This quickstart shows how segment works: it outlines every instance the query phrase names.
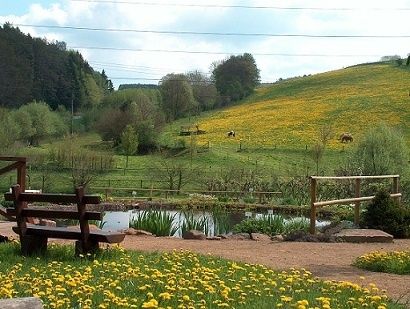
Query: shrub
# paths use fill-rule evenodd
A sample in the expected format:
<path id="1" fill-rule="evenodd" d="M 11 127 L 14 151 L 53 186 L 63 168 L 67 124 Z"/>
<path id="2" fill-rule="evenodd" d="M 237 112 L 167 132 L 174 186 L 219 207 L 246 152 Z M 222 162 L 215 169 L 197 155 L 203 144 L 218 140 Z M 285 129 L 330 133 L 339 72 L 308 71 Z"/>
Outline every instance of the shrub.
<path id="1" fill-rule="evenodd" d="M 373 201 L 369 204 L 364 213 L 362 225 L 363 225 L 369 228 L 379 229 L 391 234 L 397 238 L 403 238 L 410 237 L 410 209 L 397 203 L 390 198 L 390 194 L 385 190 L 383 189 L 378 191 Z"/>

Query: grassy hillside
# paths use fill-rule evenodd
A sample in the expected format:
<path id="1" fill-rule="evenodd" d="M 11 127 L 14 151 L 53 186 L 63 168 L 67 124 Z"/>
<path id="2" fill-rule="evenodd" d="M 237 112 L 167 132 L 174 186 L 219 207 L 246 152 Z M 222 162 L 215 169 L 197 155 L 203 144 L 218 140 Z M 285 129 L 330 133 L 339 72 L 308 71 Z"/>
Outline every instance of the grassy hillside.
<path id="1" fill-rule="evenodd" d="M 189 178 L 185 188 L 205 189 L 207 180 L 219 177 L 226 179 L 231 170 L 261 176 L 268 180 L 275 176 L 303 176 L 316 174 L 316 165 L 312 157 L 311 148 L 318 141 L 320 128 L 330 124 L 335 136 L 329 141 L 320 163 L 319 174 L 333 175 L 336 169 L 344 165 L 349 158 L 349 151 L 360 139 L 366 130 L 381 122 L 398 127 L 410 143 L 410 129 L 407 125 L 410 121 L 410 110 L 407 106 L 410 102 L 410 70 L 387 64 L 358 65 L 357 66 L 312 76 L 289 79 L 258 89 L 254 95 L 237 105 L 221 110 L 204 113 L 199 116 L 179 120 L 167 126 L 161 137 L 161 145 L 174 146 L 182 141 L 188 146 L 197 144 L 196 150 L 200 150 L 200 146 L 209 143 L 209 150 L 205 152 L 187 151 L 183 154 L 175 156 L 165 152 L 151 155 L 129 157 L 129 167 L 125 172 L 125 156 L 114 155 L 115 162 L 113 170 L 108 170 L 96 175 L 92 182 L 92 186 L 167 188 L 167 169 L 173 166 L 184 167 L 184 179 Z M 32 187 L 40 187 L 46 173 L 48 191 L 72 191 L 70 171 L 40 172 L 30 170 Z M 114 151 L 95 134 L 89 134 L 73 141 L 77 145 L 100 154 L 112 155 Z M 40 153 L 46 154 L 50 149 L 67 145 L 67 141 L 54 141 L 41 147 L 21 150 L 18 155 L 34 156 Z M 197 136 L 179 136 L 180 126 L 188 124 L 197 124 L 207 133 Z M 343 132 L 352 132 L 355 141 L 350 144 L 341 144 L 337 138 Z M 0 186 L 6 188 L 14 181 L 8 177 L 1 177 Z M 236 138 L 228 138 L 226 133 L 231 130 L 236 130 Z"/>
<path id="2" fill-rule="evenodd" d="M 204 115 L 194 120 L 207 134 L 198 136 L 198 142 L 209 142 L 214 145 L 238 145 L 241 139 L 243 144 L 253 147 L 274 147 L 300 149 L 315 143 L 319 135 L 319 129 L 326 125 L 332 125 L 334 137 L 329 143 L 329 147 L 333 149 L 340 149 L 344 146 L 336 139 L 342 132 L 351 132 L 357 142 L 367 129 L 378 123 L 383 122 L 400 128 L 410 141 L 410 130 L 406 125 L 410 119 L 410 110 L 407 106 L 410 102 L 410 70 L 403 69 L 389 64 L 374 64 L 357 66 L 307 77 L 300 77 L 279 82 L 269 87 L 261 88 L 251 97 L 240 105 Z M 188 121 L 182 120 L 172 125 L 166 135 L 168 139 L 176 139 L 179 131 L 179 126 Z M 228 138 L 226 133 L 230 130 L 236 130 L 236 139 Z"/>

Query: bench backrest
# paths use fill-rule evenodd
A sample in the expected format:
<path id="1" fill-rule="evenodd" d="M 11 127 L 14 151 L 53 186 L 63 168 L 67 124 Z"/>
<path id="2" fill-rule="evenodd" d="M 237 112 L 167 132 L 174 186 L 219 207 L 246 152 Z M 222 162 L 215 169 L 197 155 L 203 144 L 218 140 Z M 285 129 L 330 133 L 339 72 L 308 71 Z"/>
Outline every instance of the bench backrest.
<path id="1" fill-rule="evenodd" d="M 87 243 L 90 231 L 88 220 L 101 220 L 103 215 L 99 212 L 90 212 L 86 211 L 86 204 L 100 204 L 100 197 L 92 195 L 85 195 L 83 186 L 75 189 L 75 194 L 43 194 L 22 192 L 20 185 L 13 185 L 10 193 L 5 194 L 5 200 L 14 202 L 14 211 L 7 211 L 11 215 L 15 215 L 17 224 L 21 234 L 20 236 L 24 236 L 27 228 L 27 219 L 30 217 L 35 217 L 53 219 L 51 218 L 75 219 L 79 220 L 81 232 L 81 240 L 83 243 Z M 31 209 L 27 208 L 27 202 L 66 203 L 77 203 L 77 211 L 38 209 Z"/>

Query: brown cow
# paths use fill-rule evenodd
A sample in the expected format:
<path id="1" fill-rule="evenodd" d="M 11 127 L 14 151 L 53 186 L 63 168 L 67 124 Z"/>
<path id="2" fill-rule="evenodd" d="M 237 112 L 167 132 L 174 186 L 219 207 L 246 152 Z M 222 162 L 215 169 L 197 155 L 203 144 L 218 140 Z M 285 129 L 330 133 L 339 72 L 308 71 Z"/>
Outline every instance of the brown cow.
<path id="1" fill-rule="evenodd" d="M 344 132 L 340 137 L 340 141 L 343 143 L 353 142 L 353 137 L 350 133 L 346 132 Z"/>

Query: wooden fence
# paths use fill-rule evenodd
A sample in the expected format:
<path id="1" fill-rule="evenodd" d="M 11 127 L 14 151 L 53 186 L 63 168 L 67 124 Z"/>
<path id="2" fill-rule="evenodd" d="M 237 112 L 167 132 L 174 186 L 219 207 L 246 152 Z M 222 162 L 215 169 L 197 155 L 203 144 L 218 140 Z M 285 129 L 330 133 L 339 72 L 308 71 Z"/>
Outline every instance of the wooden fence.
<path id="1" fill-rule="evenodd" d="M 372 200 L 375 196 L 367 196 L 361 197 L 361 179 L 393 179 L 392 188 L 392 192 L 390 196 L 398 200 L 401 196 L 401 193 L 399 193 L 399 175 L 381 175 L 379 176 L 351 176 L 337 177 L 315 176 L 310 176 L 310 188 L 311 200 L 310 207 L 311 205 L 310 218 L 310 233 L 315 235 L 316 229 L 316 212 L 317 208 L 329 205 L 352 203 L 354 203 L 355 207 L 354 212 L 354 221 L 357 226 L 359 224 L 359 220 L 360 206 L 361 202 L 368 201 Z M 334 180 L 338 181 L 343 180 L 355 180 L 355 197 L 351 198 L 333 200 L 323 201 L 317 201 L 317 196 L 318 180 Z"/>
<path id="2" fill-rule="evenodd" d="M 138 198 L 145 198 L 152 199 L 153 195 L 156 194 L 164 195 L 166 199 L 173 194 L 180 194 L 184 195 L 195 194 L 204 194 L 220 196 L 233 196 L 238 198 L 245 195 L 251 195 L 258 199 L 260 203 L 267 198 L 277 195 L 281 195 L 283 192 L 267 191 L 220 191 L 198 190 L 187 190 L 179 189 L 181 190 L 171 189 L 161 189 L 150 187 L 152 188 L 123 188 L 101 187 L 91 187 L 91 190 L 96 191 L 104 192 L 106 200 L 108 199 L 113 191 L 122 191 L 139 193 L 143 193 L 144 197 L 138 195 Z M 137 198 L 136 194 L 135 196 L 129 198 Z"/>

